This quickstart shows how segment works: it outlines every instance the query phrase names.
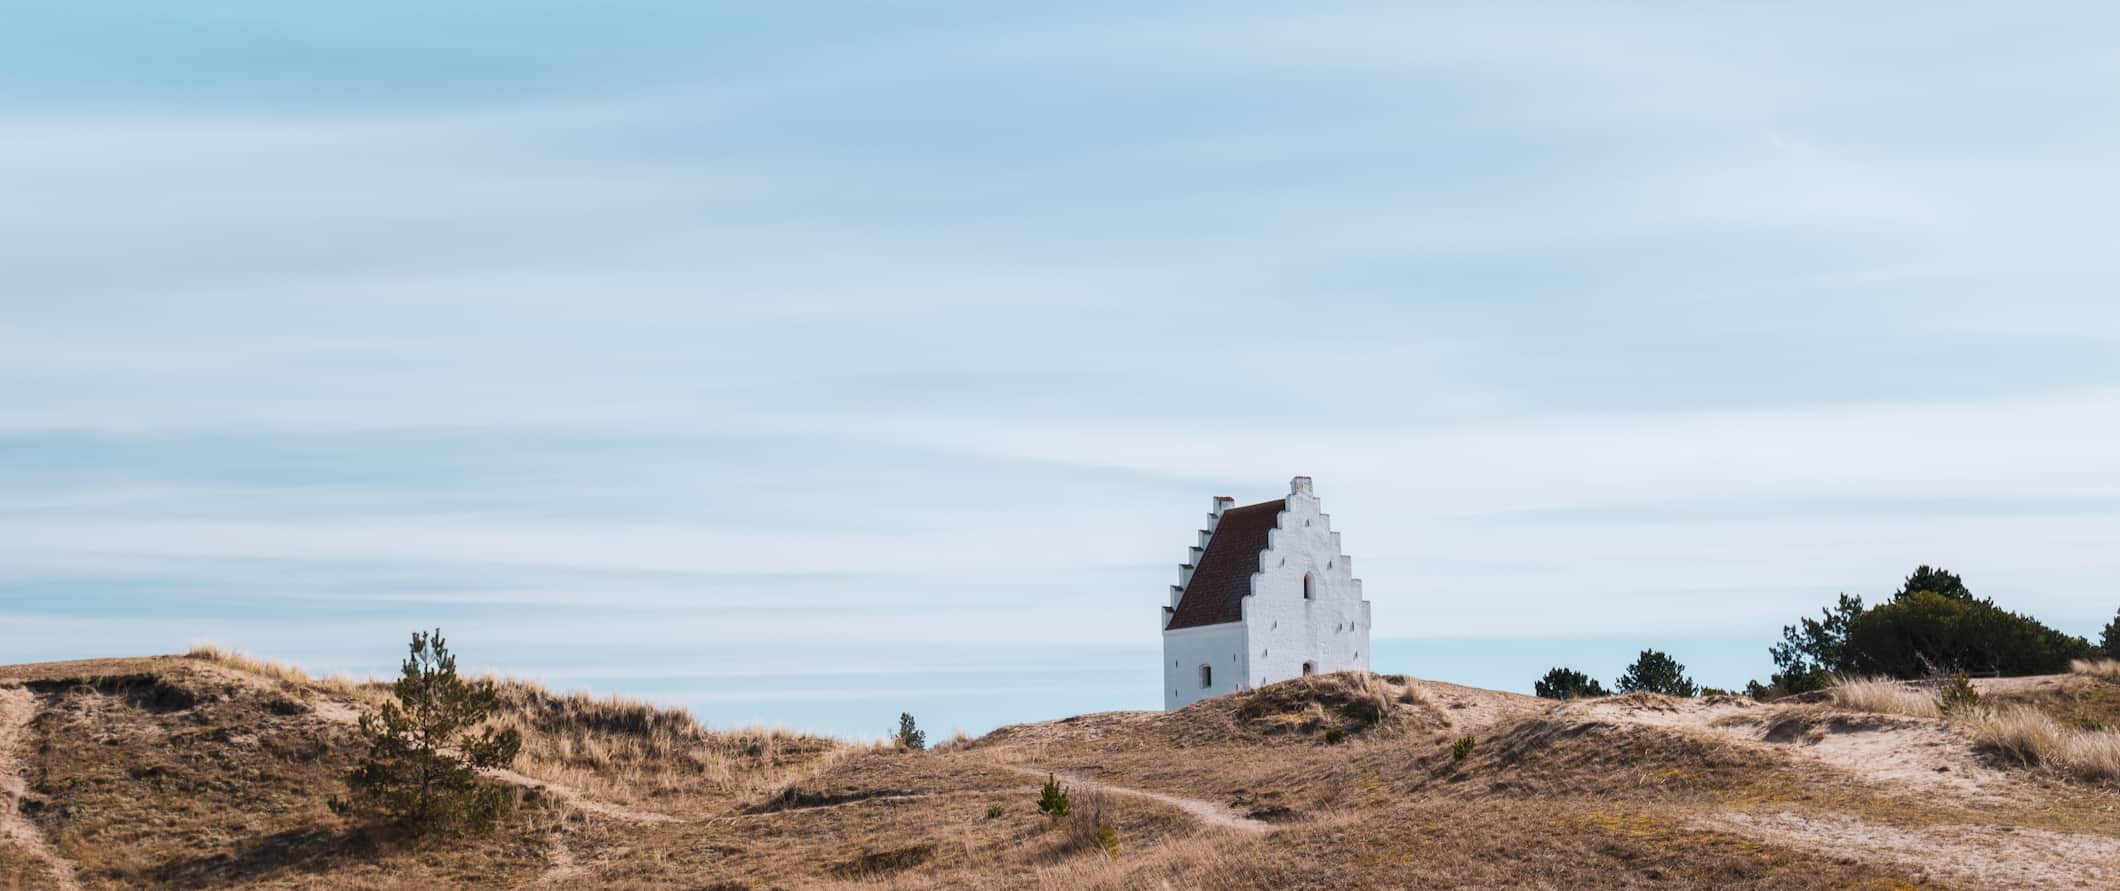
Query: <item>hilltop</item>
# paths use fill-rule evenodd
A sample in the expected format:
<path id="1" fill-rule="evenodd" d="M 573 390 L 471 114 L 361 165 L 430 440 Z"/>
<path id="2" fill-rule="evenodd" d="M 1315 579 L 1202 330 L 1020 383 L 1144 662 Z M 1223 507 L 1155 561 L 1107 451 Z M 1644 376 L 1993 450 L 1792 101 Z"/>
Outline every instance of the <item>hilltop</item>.
<path id="1" fill-rule="evenodd" d="M 489 775 L 519 792 L 514 814 L 492 835 L 411 845 L 353 827 L 328 807 L 358 753 L 353 724 L 386 690 L 206 650 L 192 655 L 0 666 L 0 888 L 248 887 L 263 888 L 836 888 L 1870 887 L 1905 888 L 2120 886 L 2120 795 L 2091 756 L 2102 727 L 2120 726 L 2120 680 L 2087 666 L 2081 674 L 1975 682 L 1994 717 L 2027 718 L 2082 745 L 2075 761 L 2015 748 L 1990 725 L 1936 711 L 1930 691 L 1879 683 L 1772 703 L 1729 697 L 1682 699 L 1640 694 L 1562 703 L 1399 676 L 1333 675 L 1300 679 L 1167 712 L 1108 712 L 1009 727 L 916 752 L 776 731 L 705 729 L 683 712 L 502 682 L 505 721 L 527 741 L 513 769 Z M 1037 811 L 1038 787 L 1049 774 L 1069 788 L 1077 810 L 1098 809 L 1115 831 L 1116 856 L 1072 840 Z"/>

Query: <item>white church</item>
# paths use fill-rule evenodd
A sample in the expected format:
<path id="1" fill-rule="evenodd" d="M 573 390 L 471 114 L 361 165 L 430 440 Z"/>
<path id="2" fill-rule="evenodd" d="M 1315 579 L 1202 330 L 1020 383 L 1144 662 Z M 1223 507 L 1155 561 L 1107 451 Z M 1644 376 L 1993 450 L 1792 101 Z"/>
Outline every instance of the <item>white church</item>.
<path id="1" fill-rule="evenodd" d="M 1197 701 L 1308 674 L 1368 669 L 1370 606 L 1326 514 L 1322 513 L 1309 476 L 1296 476 L 1285 498 L 1238 507 L 1230 497 L 1217 497 L 1162 612 L 1165 708 L 1177 709 Z"/>

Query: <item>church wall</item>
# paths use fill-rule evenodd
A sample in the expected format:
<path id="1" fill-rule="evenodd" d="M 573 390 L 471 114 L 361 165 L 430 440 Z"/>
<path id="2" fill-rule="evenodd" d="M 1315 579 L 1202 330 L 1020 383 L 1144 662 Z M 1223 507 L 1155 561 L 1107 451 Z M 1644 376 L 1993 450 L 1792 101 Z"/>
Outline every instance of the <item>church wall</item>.
<path id="1" fill-rule="evenodd" d="M 1204 698 L 1223 695 L 1241 689 L 1246 672 L 1244 660 L 1244 627 L 1241 621 L 1223 624 L 1163 631 L 1163 668 L 1165 709 L 1176 709 Z M 1211 666 L 1213 686 L 1205 689 L 1200 687 L 1198 668 L 1203 664 Z"/>
<path id="2" fill-rule="evenodd" d="M 1368 669 L 1370 655 L 1368 606 L 1363 602 L 1360 581 L 1353 576 L 1351 561 L 1342 552 L 1307 478 L 1296 478 L 1277 529 L 1273 531 L 1250 597 L 1244 600 L 1248 675 L 1246 685 L 1252 688 L 1301 675 L 1304 661 L 1314 662 L 1316 673 Z M 1306 572 L 1313 578 L 1313 599 L 1305 600 L 1301 593 Z"/>

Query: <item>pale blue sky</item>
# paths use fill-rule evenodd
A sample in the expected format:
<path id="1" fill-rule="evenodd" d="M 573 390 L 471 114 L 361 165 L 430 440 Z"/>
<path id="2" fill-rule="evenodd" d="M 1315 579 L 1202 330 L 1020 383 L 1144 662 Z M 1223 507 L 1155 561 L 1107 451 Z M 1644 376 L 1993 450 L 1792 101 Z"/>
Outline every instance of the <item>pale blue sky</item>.
<path id="1" fill-rule="evenodd" d="M 441 623 L 473 665 L 688 704 L 708 718 L 880 733 L 906 702 L 943 728 L 1155 704 L 1155 615 L 1211 495 L 1261 501 L 1312 474 L 1375 605 L 1379 668 L 1518 689 L 1561 660 L 1609 678 L 1641 644 L 1665 646 L 1717 685 L 1763 676 L 1777 626 L 1844 590 L 1878 596 L 1921 561 L 1957 568 L 1980 593 L 2087 634 L 2120 606 L 2120 227 L 2119 16 L 2108 6 L 1790 5 L 1593 12 L 1580 4 L 1510 7 L 1071 4 L 1046 13 L 1002 5 L 541 3 L 440 10 L 429 4 L 70 2 L 15 6 L 0 46 L 0 623 L 0 661 L 175 650 L 204 639 L 328 669 L 387 670 L 411 627 Z"/>

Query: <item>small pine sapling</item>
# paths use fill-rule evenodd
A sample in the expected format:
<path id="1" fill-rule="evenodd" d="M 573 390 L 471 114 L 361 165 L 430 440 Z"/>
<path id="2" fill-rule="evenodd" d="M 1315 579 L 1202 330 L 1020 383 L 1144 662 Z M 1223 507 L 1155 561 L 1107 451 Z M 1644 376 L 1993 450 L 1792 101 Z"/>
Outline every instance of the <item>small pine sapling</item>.
<path id="1" fill-rule="evenodd" d="M 1971 683 L 1964 671 L 1957 671 L 1942 687 L 1937 696 L 1937 705 L 1942 712 L 1949 713 L 1965 710 L 1977 706 L 1981 700 L 1981 695 Z"/>
<path id="2" fill-rule="evenodd" d="M 1466 735 L 1457 739 L 1451 746 L 1451 756 L 1453 761 L 1462 761 L 1473 752 L 1477 742 L 1475 737 L 1471 735 Z"/>
<path id="3" fill-rule="evenodd" d="M 926 747 L 924 731 L 917 728 L 914 717 L 907 713 L 901 713 L 898 728 L 895 734 L 895 742 L 902 748 L 917 751 L 924 751 Z"/>
<path id="4" fill-rule="evenodd" d="M 1071 806 L 1068 793 L 1065 788 L 1058 784 L 1055 774 L 1049 773 L 1048 779 L 1043 787 L 1038 805 L 1039 810 L 1056 823 L 1067 816 L 1070 812 Z"/>

